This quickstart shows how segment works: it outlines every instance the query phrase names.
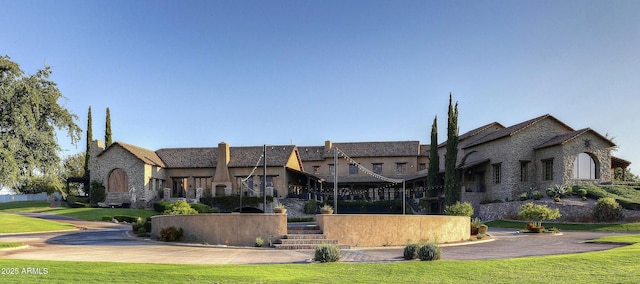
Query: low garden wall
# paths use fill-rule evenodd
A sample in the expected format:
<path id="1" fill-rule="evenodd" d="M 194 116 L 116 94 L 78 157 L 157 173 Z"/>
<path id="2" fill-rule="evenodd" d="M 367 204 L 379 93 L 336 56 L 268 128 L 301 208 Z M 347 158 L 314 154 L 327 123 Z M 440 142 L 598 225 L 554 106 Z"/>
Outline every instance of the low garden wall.
<path id="1" fill-rule="evenodd" d="M 267 246 L 270 240 L 274 240 L 287 234 L 287 216 L 284 214 L 266 214 L 262 213 L 256 214 L 246 213 L 238 214 L 232 213 L 230 214 L 208 214 L 186 215 L 167 215 L 155 216 L 151 218 L 152 226 L 151 236 L 155 238 L 159 238 L 161 229 L 173 226 L 184 230 L 184 239 L 193 242 L 207 243 L 213 245 L 248 246 L 254 246 L 257 237 L 262 237 Z"/>
<path id="2" fill-rule="evenodd" d="M 354 246 L 404 246 L 410 241 L 416 242 L 423 241 L 434 241 L 438 243 L 447 243 L 468 240 L 470 236 L 470 217 L 431 215 L 387 215 L 365 214 L 321 214 L 316 216 L 318 224 L 323 233 L 329 239 L 337 239 L 339 243 Z"/>
<path id="3" fill-rule="evenodd" d="M 518 219 L 517 214 L 521 206 L 526 203 L 532 202 L 535 204 L 546 205 L 552 209 L 559 209 L 561 217 L 552 221 L 557 222 L 593 222 L 593 209 L 595 200 L 584 201 L 564 200 L 560 202 L 556 202 L 550 199 L 542 199 L 544 200 L 533 201 L 529 200 L 525 201 L 517 201 L 502 203 L 480 204 L 476 210 L 476 216 L 480 218 L 484 222 L 501 219 L 505 219 L 514 220 Z M 635 221 L 640 220 L 640 211 L 624 210 L 626 221 Z"/>

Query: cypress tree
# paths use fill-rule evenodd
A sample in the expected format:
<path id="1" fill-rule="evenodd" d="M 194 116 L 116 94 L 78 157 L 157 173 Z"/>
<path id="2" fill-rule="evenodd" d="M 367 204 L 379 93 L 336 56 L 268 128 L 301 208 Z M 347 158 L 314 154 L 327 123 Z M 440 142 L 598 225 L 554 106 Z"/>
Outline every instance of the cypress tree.
<path id="1" fill-rule="evenodd" d="M 110 116 L 110 110 L 107 106 L 106 113 L 106 118 L 105 137 L 105 147 L 109 147 L 112 143 L 111 121 Z"/>
<path id="2" fill-rule="evenodd" d="M 91 106 L 89 106 L 88 113 L 87 123 L 86 144 L 85 158 L 84 169 L 84 176 L 89 178 L 90 174 L 90 155 L 91 151 L 90 150 L 92 138 L 92 117 Z"/>
<path id="3" fill-rule="evenodd" d="M 437 115 L 434 119 L 431 131 L 431 139 L 429 161 L 429 165 L 427 179 L 428 196 L 432 197 L 436 195 L 438 186 L 439 186 L 438 182 L 439 164 L 438 146 L 437 121 Z"/>
<path id="4" fill-rule="evenodd" d="M 458 146 L 458 104 L 456 101 L 455 108 L 452 104 L 452 96 L 450 92 L 448 116 L 448 121 L 447 138 L 445 160 L 445 179 L 444 183 L 445 189 L 445 205 L 452 205 L 459 200 L 458 183 L 456 173 L 456 165 Z"/>

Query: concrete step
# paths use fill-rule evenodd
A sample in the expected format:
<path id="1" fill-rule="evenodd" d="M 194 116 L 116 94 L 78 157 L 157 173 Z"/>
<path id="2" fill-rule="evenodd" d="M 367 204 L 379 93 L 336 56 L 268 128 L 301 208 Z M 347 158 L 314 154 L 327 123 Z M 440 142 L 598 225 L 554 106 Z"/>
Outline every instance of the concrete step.
<path id="1" fill-rule="evenodd" d="M 326 239 L 326 236 L 322 234 L 288 234 L 287 236 L 286 234 L 286 239 Z"/>
<path id="2" fill-rule="evenodd" d="M 274 248 L 281 250 L 313 250 L 318 246 L 321 244 L 274 244 Z M 339 249 L 350 249 L 350 245 L 337 245 Z"/>
<path id="3" fill-rule="evenodd" d="M 317 239 L 280 239 L 280 244 L 296 244 L 300 245 L 307 244 L 311 245 L 312 244 L 338 244 L 337 240 Z"/>
<path id="4" fill-rule="evenodd" d="M 288 229 L 288 230 L 287 234 L 298 235 L 302 235 L 306 234 L 309 235 L 313 235 L 322 234 L 322 231 L 320 230 L 316 230 L 298 229 Z"/>

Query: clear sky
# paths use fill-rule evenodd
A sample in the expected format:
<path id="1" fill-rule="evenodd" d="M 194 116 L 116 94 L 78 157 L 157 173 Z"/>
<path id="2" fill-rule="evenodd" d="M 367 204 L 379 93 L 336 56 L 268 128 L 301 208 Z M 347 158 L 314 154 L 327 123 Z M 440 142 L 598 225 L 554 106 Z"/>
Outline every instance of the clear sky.
<path id="1" fill-rule="evenodd" d="M 450 91 L 459 103 L 459 133 L 496 121 L 508 126 L 548 113 L 576 129 L 589 127 L 613 138 L 619 149 L 614 155 L 634 162 L 631 167 L 637 175 L 640 168 L 639 126 L 640 86 L 640 1 L 333 1 L 329 0 L 253 1 L 12 1 L 2 0 L 0 23 L 0 54 L 9 56 L 31 75 L 46 64 L 53 67 L 53 79 L 67 100 L 60 102 L 79 117 L 77 124 L 86 130 L 87 108 L 92 106 L 94 139 L 104 139 L 105 108 L 111 109 L 113 139 L 154 150 L 171 147 L 207 147 L 225 141 L 234 146 L 271 144 L 322 145 L 326 139 L 339 142 L 418 140 L 428 145 L 433 117 L 439 117 L 440 143 L 446 138 L 446 115 Z M 58 139 L 68 155 L 84 151 L 84 140 L 74 147 L 64 135 Z"/>

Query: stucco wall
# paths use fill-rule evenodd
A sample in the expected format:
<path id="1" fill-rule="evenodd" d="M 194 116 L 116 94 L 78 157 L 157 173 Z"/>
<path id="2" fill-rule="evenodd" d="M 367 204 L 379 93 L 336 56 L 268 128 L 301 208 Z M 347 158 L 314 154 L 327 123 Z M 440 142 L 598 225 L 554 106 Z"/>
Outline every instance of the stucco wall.
<path id="1" fill-rule="evenodd" d="M 427 215 L 385 215 L 333 214 L 327 215 L 321 214 L 316 216 L 318 224 L 328 239 L 337 239 L 340 244 L 347 244 L 353 246 L 400 246 L 405 245 L 410 241 L 416 242 L 426 240 L 444 243 L 462 241 L 470 238 L 470 217 Z"/>
<path id="2" fill-rule="evenodd" d="M 274 240 L 287 234 L 287 222 L 286 215 L 282 214 L 258 214 L 245 213 L 241 214 L 208 214 L 186 215 L 164 215 L 152 217 L 152 237 L 158 238 L 162 229 L 172 226 L 184 229 L 184 239 L 192 242 L 207 243 L 213 245 L 252 246 L 255 244 L 256 237 L 261 236 L 265 241 L 265 245 L 268 245 L 269 240 Z"/>

